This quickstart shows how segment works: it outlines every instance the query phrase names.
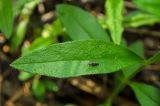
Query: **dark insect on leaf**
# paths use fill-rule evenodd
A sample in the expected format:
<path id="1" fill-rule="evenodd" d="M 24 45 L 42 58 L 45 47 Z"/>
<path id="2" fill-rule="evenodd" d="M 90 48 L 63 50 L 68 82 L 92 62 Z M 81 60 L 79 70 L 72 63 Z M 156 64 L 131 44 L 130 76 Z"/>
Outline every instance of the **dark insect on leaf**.
<path id="1" fill-rule="evenodd" d="M 100 64 L 96 63 L 89 63 L 88 65 L 92 67 L 98 66 Z"/>

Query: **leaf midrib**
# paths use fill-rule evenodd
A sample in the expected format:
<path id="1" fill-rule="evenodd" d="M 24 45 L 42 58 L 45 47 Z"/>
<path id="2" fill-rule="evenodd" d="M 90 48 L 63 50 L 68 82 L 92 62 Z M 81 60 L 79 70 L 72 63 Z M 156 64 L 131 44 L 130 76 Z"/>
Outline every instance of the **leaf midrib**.
<path id="1" fill-rule="evenodd" d="M 90 31 L 87 30 L 81 23 L 82 22 L 78 22 L 80 21 L 73 15 L 72 14 L 73 17 L 81 27 L 88 35 L 90 38 L 91 39 L 95 39 L 90 32 Z"/>

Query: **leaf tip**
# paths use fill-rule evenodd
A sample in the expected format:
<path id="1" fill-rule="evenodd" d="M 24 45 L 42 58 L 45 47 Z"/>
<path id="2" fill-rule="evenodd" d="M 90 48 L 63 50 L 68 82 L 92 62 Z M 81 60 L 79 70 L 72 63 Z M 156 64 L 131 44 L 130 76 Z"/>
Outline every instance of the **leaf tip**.
<path id="1" fill-rule="evenodd" d="M 10 65 L 10 67 L 15 68 L 17 68 L 17 60 L 13 61 Z"/>

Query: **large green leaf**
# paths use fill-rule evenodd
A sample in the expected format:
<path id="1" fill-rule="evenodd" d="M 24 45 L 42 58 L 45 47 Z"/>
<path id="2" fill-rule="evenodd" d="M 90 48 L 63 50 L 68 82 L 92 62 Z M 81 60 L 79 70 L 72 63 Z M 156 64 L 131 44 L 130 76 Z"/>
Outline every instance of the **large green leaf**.
<path id="1" fill-rule="evenodd" d="M 125 17 L 124 18 L 123 23 L 124 21 L 124 26 L 127 27 L 137 27 L 145 25 L 152 25 L 158 22 L 160 22 L 160 18 L 152 14 L 143 12 L 141 11 L 135 11 L 133 12 L 132 12 Z"/>
<path id="2" fill-rule="evenodd" d="M 160 106 L 160 89 L 157 88 L 146 84 L 141 83 L 137 83 L 133 82 L 130 84 L 131 87 L 134 91 L 137 98 L 141 105 L 142 106 Z"/>
<path id="3" fill-rule="evenodd" d="M 38 50 L 22 57 L 17 60 L 11 64 L 11 66 L 20 70 L 22 70 L 33 73 L 36 73 L 49 76 L 62 77 L 70 77 L 84 75 L 93 74 L 108 73 L 117 71 L 120 69 L 139 63 L 143 62 L 143 59 L 138 56 L 129 50 L 125 48 L 109 42 L 94 40 L 86 40 L 82 41 L 76 41 L 59 44 L 54 44 L 44 49 Z"/>
<path id="4" fill-rule="evenodd" d="M 160 0 L 133 0 L 133 1 L 136 5 L 136 6 L 142 10 L 147 11 L 145 12 L 149 12 L 158 16 L 160 16 L 160 11 L 159 13 L 160 7 Z"/>
<path id="5" fill-rule="evenodd" d="M 69 35 L 73 40 L 96 39 L 106 40 L 109 41 L 108 35 L 107 34 L 102 28 L 96 19 L 96 18 L 91 15 L 87 12 L 77 7 L 70 5 L 64 4 L 60 4 L 62 5 L 58 5 L 56 9 L 57 9 L 58 16 L 66 28 Z"/>
<path id="6" fill-rule="evenodd" d="M 111 37 L 114 43 L 119 44 L 120 44 L 121 40 L 122 33 L 123 29 L 122 25 L 123 17 L 122 15 L 123 11 L 123 6 L 124 8 L 123 3 L 124 5 L 123 0 L 106 0 L 106 5 L 105 3 L 107 18 L 107 23 L 109 28 L 110 34 L 111 32 Z"/>
<path id="7" fill-rule="evenodd" d="M 12 0 L 0 0 L 0 29 L 4 34 L 6 38 L 9 38 L 11 35 L 12 31 L 13 17 L 12 2 Z"/>

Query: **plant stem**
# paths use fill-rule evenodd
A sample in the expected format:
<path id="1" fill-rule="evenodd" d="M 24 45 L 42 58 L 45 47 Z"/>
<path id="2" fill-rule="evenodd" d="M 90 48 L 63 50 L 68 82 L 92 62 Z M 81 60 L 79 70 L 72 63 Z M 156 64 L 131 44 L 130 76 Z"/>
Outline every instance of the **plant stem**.
<path id="1" fill-rule="evenodd" d="M 143 63 L 138 69 L 128 76 L 123 78 L 121 82 L 118 86 L 118 87 L 115 88 L 113 92 L 107 100 L 105 104 L 105 106 L 111 106 L 112 104 L 113 99 L 121 92 L 133 77 L 138 73 L 145 67 L 149 66 L 149 65 L 154 63 L 159 62 L 160 58 L 160 52 L 158 52 L 158 53 L 151 57 L 147 60 L 143 62 Z"/>
<path id="2" fill-rule="evenodd" d="M 120 85 L 114 89 L 113 93 L 111 95 L 107 101 L 107 103 L 112 104 L 113 99 L 121 92 L 119 91 L 122 91 L 126 85 L 125 81 L 124 80 L 121 84 L 120 82 Z"/>
<path id="3" fill-rule="evenodd" d="M 107 98 L 106 105 L 104 106 L 111 106 L 112 104 L 113 99 L 124 89 L 129 82 L 135 75 L 141 71 L 141 68 L 142 70 L 144 66 L 141 67 L 132 74 L 130 74 L 127 78 L 126 76 L 123 80 L 122 78 L 122 82 L 118 85 L 119 86 L 115 88 L 113 92 L 108 99 Z"/>

